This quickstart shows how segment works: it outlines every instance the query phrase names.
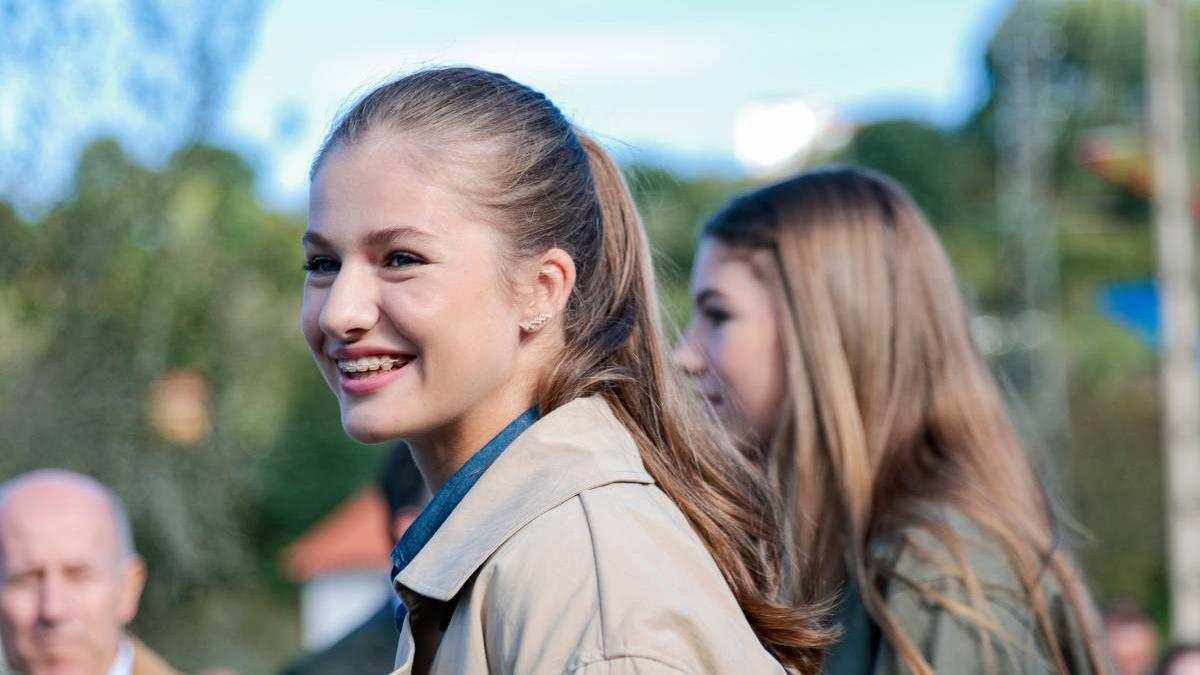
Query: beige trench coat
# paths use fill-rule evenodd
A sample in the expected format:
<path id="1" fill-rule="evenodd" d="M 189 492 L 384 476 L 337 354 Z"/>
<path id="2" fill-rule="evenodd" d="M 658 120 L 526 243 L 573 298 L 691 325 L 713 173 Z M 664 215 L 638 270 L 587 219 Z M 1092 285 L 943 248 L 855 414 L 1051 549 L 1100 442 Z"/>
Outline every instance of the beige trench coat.
<path id="1" fill-rule="evenodd" d="M 600 397 L 575 400 L 546 415 L 513 441 L 470 490 L 427 544 L 393 581 L 408 610 L 401 632 L 394 675 L 574 673 L 592 675 L 705 673 L 746 675 L 785 672 L 756 639 L 713 559 L 676 505 L 659 489 L 644 468 L 634 441 Z"/>

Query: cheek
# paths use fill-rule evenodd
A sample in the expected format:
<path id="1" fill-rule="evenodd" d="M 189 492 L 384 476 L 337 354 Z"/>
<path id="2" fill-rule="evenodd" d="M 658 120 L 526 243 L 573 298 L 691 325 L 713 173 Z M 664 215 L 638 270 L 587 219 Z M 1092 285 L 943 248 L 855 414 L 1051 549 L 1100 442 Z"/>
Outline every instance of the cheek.
<path id="1" fill-rule="evenodd" d="M 463 371 L 468 375 L 506 351 L 510 342 L 502 336 L 516 333 L 510 329 L 516 324 L 506 296 L 493 280 L 463 274 L 449 275 L 435 282 L 394 286 L 383 297 L 383 310 L 396 330 L 421 353 L 424 360 L 421 368 L 435 368 L 444 373 L 448 371 Z"/>
<path id="2" fill-rule="evenodd" d="M 32 590 L 20 589 L 8 589 L 0 593 L 0 615 L 3 619 L 0 626 L 11 626 L 13 630 L 31 626 L 36 618 L 36 592 Z"/>
<path id="3" fill-rule="evenodd" d="M 756 381 L 753 391 L 753 396 L 748 413 L 749 421 L 757 437 L 765 441 L 772 436 L 778 423 L 778 413 L 785 394 L 785 380 L 783 350 L 773 326 L 770 331 L 763 331 L 758 337 L 758 343 L 755 350 L 750 353 L 752 362 L 747 364 L 747 373 L 753 373 Z"/>
<path id="4" fill-rule="evenodd" d="M 300 324 L 302 332 L 309 347 L 315 351 L 319 349 L 323 336 L 320 326 L 320 314 L 325 298 L 325 290 L 306 287 L 303 294 L 300 318 Z"/>
<path id="5" fill-rule="evenodd" d="M 783 393 L 784 380 L 782 350 L 773 327 L 753 322 L 743 322 L 729 328 L 714 357 L 714 366 L 725 383 L 728 393 L 734 400 L 745 422 L 755 434 L 761 437 L 770 434 Z"/>

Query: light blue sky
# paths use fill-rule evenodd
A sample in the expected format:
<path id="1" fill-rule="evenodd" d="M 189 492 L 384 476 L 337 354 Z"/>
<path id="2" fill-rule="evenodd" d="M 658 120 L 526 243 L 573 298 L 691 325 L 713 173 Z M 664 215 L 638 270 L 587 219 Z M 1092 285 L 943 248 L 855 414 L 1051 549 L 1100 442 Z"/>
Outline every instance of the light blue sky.
<path id="1" fill-rule="evenodd" d="M 257 44 L 233 90 L 228 121 L 221 138 L 258 158 L 266 194 L 277 204 L 294 206 L 303 202 L 307 163 L 332 118 L 356 93 L 390 75 L 428 65 L 465 63 L 497 70 L 544 91 L 581 126 L 640 151 L 669 154 L 709 164 L 732 163 L 734 114 L 744 102 L 770 97 L 804 95 L 834 104 L 851 122 L 906 114 L 942 123 L 959 122 L 978 101 L 982 86 L 982 54 L 985 41 L 1011 0 L 793 0 L 789 2 L 683 2 L 675 0 L 611 0 L 605 3 L 559 2 L 416 2 L 284 0 L 267 7 Z"/>

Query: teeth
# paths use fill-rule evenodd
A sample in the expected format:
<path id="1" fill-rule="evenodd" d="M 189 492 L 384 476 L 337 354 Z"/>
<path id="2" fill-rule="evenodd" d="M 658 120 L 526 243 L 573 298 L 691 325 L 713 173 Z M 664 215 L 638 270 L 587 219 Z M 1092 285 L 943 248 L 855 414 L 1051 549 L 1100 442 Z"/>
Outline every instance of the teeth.
<path id="1" fill-rule="evenodd" d="M 336 361 L 337 367 L 341 370 L 348 373 L 375 371 L 381 370 L 388 371 L 400 365 L 405 360 L 399 357 L 385 356 L 374 356 L 357 359 L 341 359 Z"/>

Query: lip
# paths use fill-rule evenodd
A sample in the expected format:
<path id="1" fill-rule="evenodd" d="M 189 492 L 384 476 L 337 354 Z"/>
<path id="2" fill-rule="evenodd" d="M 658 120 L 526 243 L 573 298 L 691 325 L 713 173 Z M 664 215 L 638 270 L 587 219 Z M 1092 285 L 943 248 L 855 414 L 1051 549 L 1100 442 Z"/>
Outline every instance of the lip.
<path id="1" fill-rule="evenodd" d="M 328 354 L 337 375 L 338 383 L 343 392 L 350 396 L 364 396 L 372 394 L 380 390 L 403 375 L 411 364 L 416 359 L 416 355 L 397 350 L 360 345 L 336 349 Z M 336 360 L 348 360 L 372 357 L 399 357 L 405 359 L 404 364 L 387 371 L 383 371 L 364 379 L 353 379 L 336 365 Z"/>
<path id="2" fill-rule="evenodd" d="M 390 356 L 394 357 L 415 358 L 414 354 L 399 350 L 363 345 L 354 345 L 356 346 L 344 347 L 328 352 L 328 358 L 335 360 L 342 360 L 355 359 L 374 356 Z"/>
<path id="3" fill-rule="evenodd" d="M 363 396 L 377 392 L 404 374 L 415 358 L 413 358 L 388 371 L 384 371 L 363 379 L 351 379 L 347 373 L 337 368 L 338 381 L 341 388 L 347 395 L 356 396 Z"/>

